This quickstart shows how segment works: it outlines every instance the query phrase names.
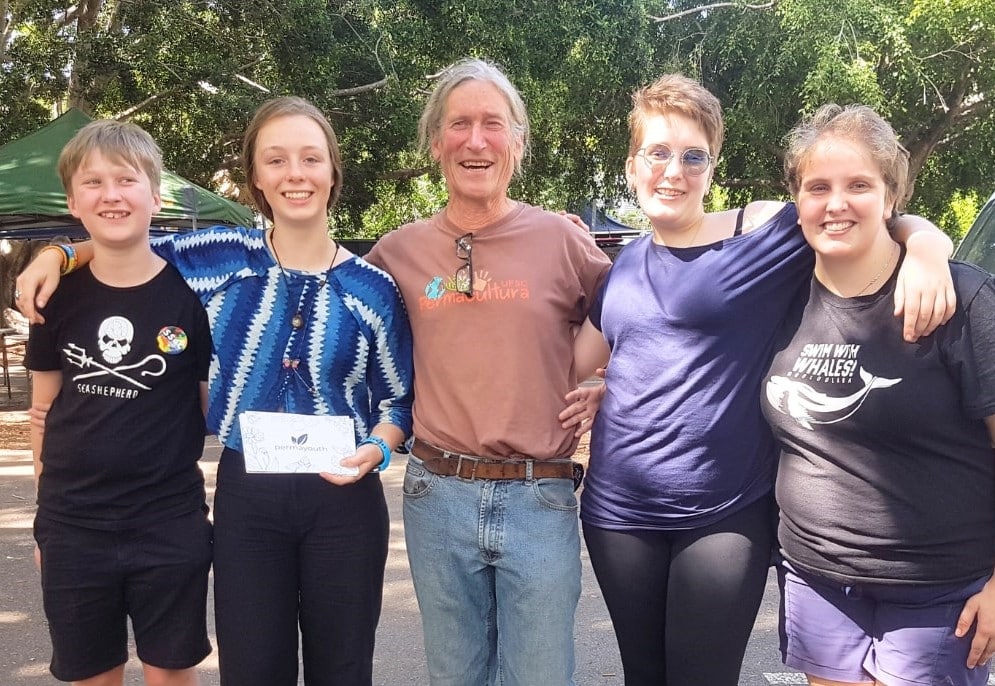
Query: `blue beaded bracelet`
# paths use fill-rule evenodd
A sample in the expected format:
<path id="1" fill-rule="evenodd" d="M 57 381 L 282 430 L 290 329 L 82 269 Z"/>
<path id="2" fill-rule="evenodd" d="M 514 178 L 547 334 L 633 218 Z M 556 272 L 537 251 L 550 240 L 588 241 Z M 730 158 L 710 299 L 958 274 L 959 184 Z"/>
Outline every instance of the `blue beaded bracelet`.
<path id="1" fill-rule="evenodd" d="M 375 435 L 371 435 L 360 441 L 360 445 L 375 445 L 380 449 L 382 456 L 382 461 L 376 469 L 379 471 L 383 471 L 389 466 L 391 457 L 391 450 L 385 441 L 381 438 Z"/>

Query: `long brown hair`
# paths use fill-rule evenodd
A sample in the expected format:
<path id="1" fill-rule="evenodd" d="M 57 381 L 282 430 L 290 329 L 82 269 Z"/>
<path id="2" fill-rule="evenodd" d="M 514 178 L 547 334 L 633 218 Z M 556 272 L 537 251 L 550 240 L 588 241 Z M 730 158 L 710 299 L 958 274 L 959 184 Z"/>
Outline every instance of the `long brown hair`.
<path id="1" fill-rule="evenodd" d="M 261 128 L 271 120 L 279 117 L 300 115 L 308 117 L 318 124 L 326 138 L 332 169 L 332 186 L 327 205 L 329 211 L 334 207 L 341 193 L 343 180 L 343 166 L 337 138 L 331 125 L 323 114 L 315 105 L 300 97 L 281 97 L 264 102 L 255 112 L 247 128 L 243 139 L 242 158 L 250 194 L 260 212 L 269 220 L 273 220 L 272 210 L 263 193 L 255 184 L 256 173 L 254 157 L 258 136 Z"/>

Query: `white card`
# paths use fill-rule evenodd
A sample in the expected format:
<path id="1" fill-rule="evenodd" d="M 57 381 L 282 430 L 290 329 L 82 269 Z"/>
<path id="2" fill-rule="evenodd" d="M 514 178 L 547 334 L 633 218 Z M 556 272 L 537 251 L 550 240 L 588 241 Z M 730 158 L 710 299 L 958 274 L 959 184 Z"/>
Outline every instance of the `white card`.
<path id="1" fill-rule="evenodd" d="M 239 417 L 246 469 L 250 473 L 315 473 L 322 472 L 350 476 L 358 474 L 358 467 L 342 467 L 341 460 L 355 454 L 356 448 L 353 418 L 347 416 L 305 415 L 287 413 L 250 411 L 241 413 Z"/>

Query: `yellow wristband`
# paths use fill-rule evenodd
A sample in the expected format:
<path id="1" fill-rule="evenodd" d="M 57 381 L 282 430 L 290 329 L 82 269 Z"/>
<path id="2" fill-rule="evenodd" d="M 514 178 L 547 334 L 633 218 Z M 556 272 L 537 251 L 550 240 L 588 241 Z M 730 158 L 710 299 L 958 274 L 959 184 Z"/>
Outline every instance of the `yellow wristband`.
<path id="1" fill-rule="evenodd" d="M 68 261 L 67 255 L 60 245 L 49 245 L 44 247 L 39 251 L 39 255 L 47 251 L 56 250 L 60 255 L 61 260 L 60 269 L 60 274 L 62 275 L 66 274 L 66 269 Z"/>

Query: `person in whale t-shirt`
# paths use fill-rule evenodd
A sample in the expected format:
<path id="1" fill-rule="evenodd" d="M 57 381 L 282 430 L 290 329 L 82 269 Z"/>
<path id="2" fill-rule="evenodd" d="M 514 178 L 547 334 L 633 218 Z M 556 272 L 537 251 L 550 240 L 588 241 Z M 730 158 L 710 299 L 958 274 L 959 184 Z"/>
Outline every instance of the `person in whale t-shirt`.
<path id="1" fill-rule="evenodd" d="M 761 406 L 782 447 L 776 489 L 780 513 L 779 539 L 784 561 L 779 571 L 783 592 L 782 654 L 787 665 L 805 672 L 816 686 L 851 684 L 980 686 L 988 683 L 988 662 L 995 648 L 995 459 L 995 285 L 990 274 L 970 265 L 950 262 L 958 302 L 954 317 L 930 336 L 911 343 L 902 340 L 901 324 L 890 315 L 902 250 L 887 228 L 905 194 L 909 158 L 889 125 L 868 107 L 829 105 L 798 125 L 790 136 L 785 166 L 805 239 L 815 251 L 816 263 L 807 304 L 786 327 L 785 337 L 766 378 Z"/>

